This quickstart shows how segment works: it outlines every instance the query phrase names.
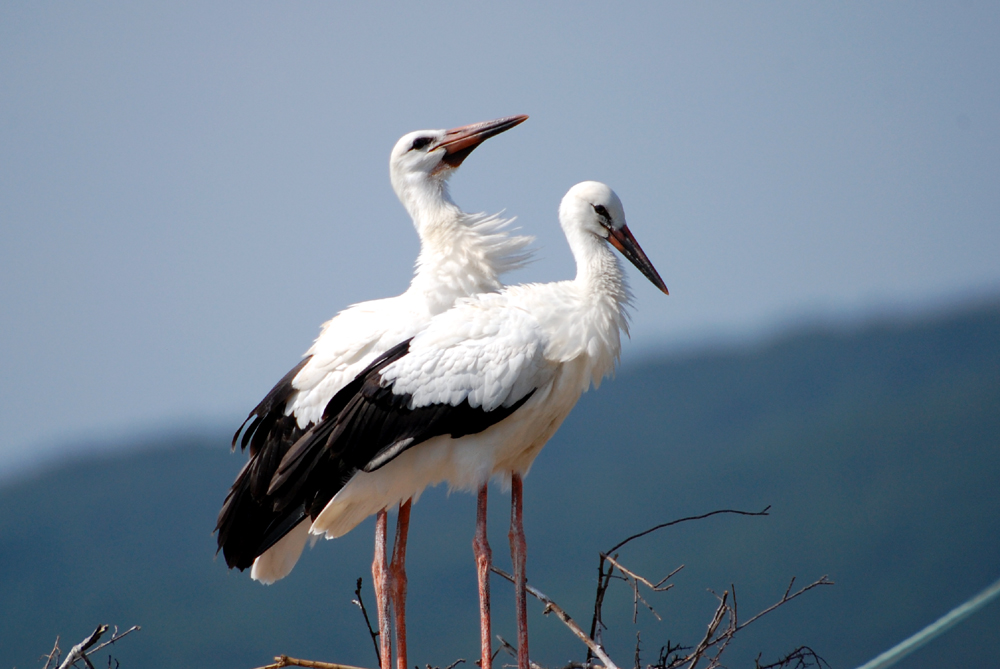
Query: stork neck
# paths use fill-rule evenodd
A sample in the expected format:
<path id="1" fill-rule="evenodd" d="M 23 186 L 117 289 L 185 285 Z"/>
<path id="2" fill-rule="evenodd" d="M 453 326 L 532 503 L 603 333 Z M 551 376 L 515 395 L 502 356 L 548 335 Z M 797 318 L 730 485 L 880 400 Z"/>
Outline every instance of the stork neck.
<path id="1" fill-rule="evenodd" d="M 598 384 L 602 376 L 611 372 L 620 354 L 620 333 L 628 334 L 628 322 L 627 309 L 631 302 L 631 296 L 624 273 L 619 260 L 607 242 L 590 233 L 582 233 L 575 243 L 571 241 L 577 263 L 577 274 L 574 282 L 578 287 L 584 312 L 581 316 L 581 321 L 587 321 L 591 342 L 588 346 L 592 359 L 593 383 Z M 601 343 L 595 348 L 597 342 Z"/>
<path id="2" fill-rule="evenodd" d="M 590 233 L 581 232 L 568 238 L 577 264 L 577 274 L 574 281 L 594 303 L 607 302 L 614 305 L 615 309 L 622 311 L 631 299 L 623 270 L 618 259 L 607 242 Z"/>
<path id="3" fill-rule="evenodd" d="M 416 264 L 416 271 L 408 292 L 418 294 L 425 300 L 431 314 L 439 313 L 450 307 L 458 296 L 471 294 L 479 277 L 461 276 L 467 262 L 466 258 L 463 219 L 466 214 L 451 200 L 446 181 L 423 174 L 393 175 L 393 185 L 399 199 L 411 217 L 422 245 Z"/>
<path id="4" fill-rule="evenodd" d="M 453 205 L 436 212 L 436 216 L 417 223 L 421 241 L 421 248 L 417 261 L 415 274 L 409 290 L 423 294 L 431 313 L 438 313 L 450 308 L 457 298 L 483 292 L 499 290 L 502 286 L 499 279 L 503 258 L 494 258 L 498 251 L 496 235 L 482 234 L 475 226 L 476 217 L 468 215 Z"/>
<path id="5" fill-rule="evenodd" d="M 561 282 L 557 298 L 551 301 L 556 307 L 544 312 L 540 317 L 549 333 L 546 356 L 564 362 L 574 360 L 583 366 L 579 368 L 582 393 L 590 383 L 597 387 L 603 377 L 611 373 L 619 357 L 621 348 L 621 332 L 628 333 L 626 309 L 630 299 L 624 275 L 616 257 L 606 243 L 591 233 L 574 234 L 567 230 L 567 235 L 577 263 L 577 274 L 574 280 Z"/>
<path id="6" fill-rule="evenodd" d="M 421 241 L 421 249 L 417 260 L 415 276 L 407 292 L 424 300 L 431 316 L 452 307 L 456 298 L 501 289 L 499 275 L 522 266 L 531 257 L 527 248 L 533 238 L 509 234 L 506 228 L 510 222 L 498 216 L 464 213 L 451 199 L 444 178 L 422 177 L 392 173 L 393 186 L 400 200 L 411 216 Z"/>
<path id="7" fill-rule="evenodd" d="M 400 201 L 411 217 L 419 234 L 423 234 L 422 227 L 434 221 L 458 217 L 462 212 L 450 197 L 446 181 L 423 174 L 398 175 L 392 174 L 393 187 Z"/>

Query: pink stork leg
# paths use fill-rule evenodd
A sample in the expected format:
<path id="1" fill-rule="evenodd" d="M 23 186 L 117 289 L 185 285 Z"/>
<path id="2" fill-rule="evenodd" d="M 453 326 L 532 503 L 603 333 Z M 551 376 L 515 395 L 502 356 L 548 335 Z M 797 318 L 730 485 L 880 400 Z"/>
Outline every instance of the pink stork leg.
<path id="1" fill-rule="evenodd" d="M 372 569 L 373 581 L 376 597 L 376 602 L 379 628 L 380 650 L 380 669 L 391 669 L 391 651 L 389 611 L 389 605 L 387 588 L 388 569 L 386 555 L 387 511 L 384 509 L 378 512 L 376 519 L 375 554 Z"/>
<path id="2" fill-rule="evenodd" d="M 529 669 L 528 637 L 526 603 L 526 575 L 525 571 L 526 553 L 526 542 L 523 527 L 523 484 L 520 474 L 513 473 L 511 483 L 511 501 L 512 507 L 509 537 L 514 574 L 515 586 L 515 598 L 518 640 L 518 669 Z"/>
<path id="3" fill-rule="evenodd" d="M 492 656 L 491 639 L 490 586 L 490 572 L 492 564 L 492 553 L 488 541 L 486 526 L 486 520 L 488 489 L 488 482 L 480 487 L 478 495 L 476 532 L 473 543 L 474 552 L 476 560 L 480 602 L 481 634 L 481 669 L 491 669 Z"/>
<path id="4" fill-rule="evenodd" d="M 407 669 L 407 654 L 405 612 L 405 606 L 407 583 L 405 567 L 407 538 L 412 500 L 409 499 L 399 505 L 399 512 L 396 527 L 396 533 L 391 563 L 389 567 L 390 575 L 390 589 L 394 614 L 396 651 L 396 669 Z"/>

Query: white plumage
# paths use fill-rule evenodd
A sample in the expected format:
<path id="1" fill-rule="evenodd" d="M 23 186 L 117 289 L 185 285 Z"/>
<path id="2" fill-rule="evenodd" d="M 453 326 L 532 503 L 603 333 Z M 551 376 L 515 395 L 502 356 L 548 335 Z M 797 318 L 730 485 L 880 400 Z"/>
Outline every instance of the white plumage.
<path id="1" fill-rule="evenodd" d="M 277 510 L 314 517 L 310 533 L 340 537 L 368 516 L 418 496 L 428 486 L 447 481 L 453 488 L 478 490 L 477 533 L 474 541 L 481 602 L 482 668 L 489 669 L 492 659 L 489 602 L 489 568 L 492 559 L 486 533 L 487 483 L 495 476 L 510 483 L 512 494 L 511 544 L 516 594 L 519 669 L 528 668 L 521 480 L 546 442 L 554 434 L 584 391 L 612 372 L 618 359 L 630 296 L 622 269 L 609 244 L 621 252 L 666 294 L 668 290 L 626 226 L 623 207 L 617 195 L 603 183 L 584 182 L 573 187 L 562 200 L 558 216 L 578 266 L 575 279 L 556 283 L 523 285 L 457 299 L 453 308 L 430 319 L 417 335 L 385 352 L 332 398 L 322 422 L 306 434 L 287 452 L 269 488 Z M 405 522 L 401 514 L 403 533 L 396 536 L 405 543 Z M 388 663 L 388 648 L 383 645 L 383 663 Z M 405 646 L 405 632 L 396 636 Z"/>
<path id="2" fill-rule="evenodd" d="M 560 219 L 578 266 L 576 279 L 554 283 L 511 286 L 499 292 L 458 299 L 453 308 L 437 316 L 411 341 L 407 353 L 378 372 L 378 383 L 398 396 L 408 396 L 407 408 L 468 405 L 487 413 L 530 397 L 513 414 L 477 433 L 454 438 L 448 432 L 414 445 L 411 438 L 395 458 L 371 472 L 359 470 L 318 515 L 310 531 L 334 537 L 343 535 L 370 514 L 420 494 L 426 486 L 446 482 L 456 489 L 477 490 L 495 475 L 508 480 L 512 474 L 525 475 L 543 445 L 552 436 L 584 391 L 612 372 L 620 352 L 620 333 L 627 332 L 626 308 L 630 299 L 625 277 L 606 240 L 625 245 L 625 252 L 657 286 L 666 289 L 626 228 L 623 207 L 611 188 L 596 182 L 584 182 L 571 189 L 560 204 Z"/>
<path id="3" fill-rule="evenodd" d="M 329 399 L 380 354 L 424 328 L 432 317 L 446 310 L 459 297 L 501 289 L 499 276 L 522 265 L 526 259 L 525 249 L 532 237 L 508 235 L 505 229 L 511 221 L 499 217 L 465 213 L 453 205 L 432 216 L 429 212 L 412 212 L 422 242 L 416 274 L 408 290 L 399 296 L 369 301 L 350 306 L 323 325 L 320 335 L 305 355 L 309 360 L 293 380 L 294 395 L 290 399 L 285 413 L 296 416 L 298 426 L 303 429 L 319 421 Z M 450 239 L 445 245 L 439 242 Z"/>
<path id="4" fill-rule="evenodd" d="M 219 544 L 230 566 L 244 567 L 253 559 L 252 578 L 268 584 L 287 575 L 298 559 L 307 540 L 309 524 L 303 521 L 261 555 L 254 548 L 260 537 L 268 531 L 270 500 L 261 494 L 287 448 L 321 418 L 329 400 L 381 353 L 423 329 L 432 317 L 449 308 L 458 297 L 500 289 L 499 275 L 525 263 L 530 237 L 509 235 L 507 229 L 510 221 L 497 216 L 464 213 L 450 198 L 445 180 L 479 143 L 524 121 L 524 115 L 447 130 L 417 131 L 401 137 L 390 155 L 390 176 L 395 192 L 413 220 L 421 242 L 415 275 L 408 290 L 400 296 L 352 305 L 327 322 L 299 368 L 281 381 L 247 419 L 253 420 L 244 437 L 244 446 L 251 442 L 251 457 L 232 489 L 219 517 Z M 287 416 L 295 426 L 281 420 Z"/>

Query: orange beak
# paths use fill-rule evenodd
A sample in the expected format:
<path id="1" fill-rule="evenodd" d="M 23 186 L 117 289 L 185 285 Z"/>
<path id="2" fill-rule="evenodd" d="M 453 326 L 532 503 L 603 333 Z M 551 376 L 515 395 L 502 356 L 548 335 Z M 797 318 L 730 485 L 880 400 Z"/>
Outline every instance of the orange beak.
<path id="1" fill-rule="evenodd" d="M 442 160 L 453 168 L 458 167 L 471 152 L 485 140 L 518 125 L 527 119 L 528 115 L 517 115 L 473 124 L 447 130 L 444 137 L 436 148 L 445 148 L 445 156 Z"/>

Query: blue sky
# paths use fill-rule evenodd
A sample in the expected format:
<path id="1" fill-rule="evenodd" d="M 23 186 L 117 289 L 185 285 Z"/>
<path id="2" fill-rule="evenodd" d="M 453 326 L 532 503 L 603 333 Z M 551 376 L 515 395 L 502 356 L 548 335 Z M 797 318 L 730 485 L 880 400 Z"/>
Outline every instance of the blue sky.
<path id="1" fill-rule="evenodd" d="M 572 275 L 574 267 L 554 215 L 560 198 L 573 183 L 592 178 L 610 183 L 624 201 L 630 226 L 672 291 L 668 299 L 632 272 L 637 297 L 632 342 L 626 344 L 626 364 L 652 352 L 755 337 L 800 318 L 852 318 L 1000 293 L 1000 7 L 994 3 L 768 4 L 651 3 L 427 4 L 394 8 L 310 3 L 179 3 L 5 3 L 0 9 L 0 413 L 4 426 L 0 473 L 90 443 L 199 424 L 236 424 L 309 345 L 322 322 L 348 304 L 405 290 L 417 249 L 416 235 L 388 183 L 387 158 L 395 139 L 412 129 L 449 127 L 521 112 L 532 118 L 473 153 L 452 182 L 453 198 L 469 211 L 506 211 L 538 239 L 538 261 L 509 280 L 554 280 Z"/>

